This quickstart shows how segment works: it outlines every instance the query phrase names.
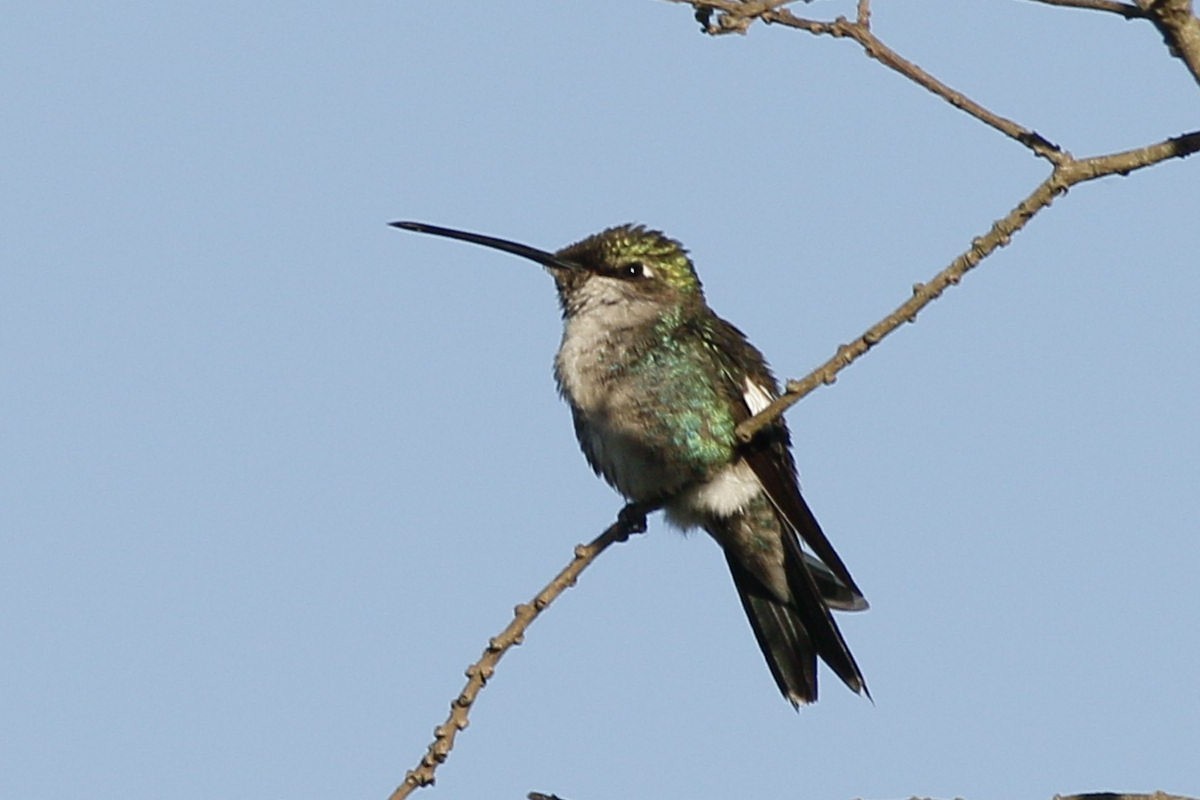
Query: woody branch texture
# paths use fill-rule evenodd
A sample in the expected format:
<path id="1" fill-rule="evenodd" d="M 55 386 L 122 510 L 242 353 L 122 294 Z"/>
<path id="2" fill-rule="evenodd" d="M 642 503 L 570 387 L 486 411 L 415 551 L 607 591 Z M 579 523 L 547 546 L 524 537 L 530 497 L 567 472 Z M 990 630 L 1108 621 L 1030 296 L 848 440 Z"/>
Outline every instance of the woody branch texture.
<path id="1" fill-rule="evenodd" d="M 556 598 L 575 583 L 581 573 L 611 544 L 626 541 L 631 534 L 644 532 L 646 528 L 646 515 L 657 508 L 633 503 L 623 508 L 616 521 L 588 544 L 576 546 L 573 560 L 529 602 L 516 606 L 513 619 L 503 631 L 489 641 L 481 657 L 465 670 L 467 681 L 461 693 L 451 701 L 448 719 L 435 728 L 433 741 L 416 767 L 408 771 L 403 781 L 394 791 L 388 800 L 402 800 L 418 788 L 434 784 L 436 768 L 444 762 L 452 749 L 458 732 L 466 728 L 469 722 L 469 714 L 477 696 L 492 676 L 502 657 L 513 647 L 522 643 L 526 629 Z"/>
<path id="2" fill-rule="evenodd" d="M 1141 169 L 1200 151 L 1200 130 L 1163 138 L 1133 149 L 1079 158 L 1040 132 L 1000 114 L 949 86 L 890 48 L 872 29 L 870 0 L 858 0 L 853 20 L 843 17 L 827 20 L 800 17 L 789 10 L 793 0 L 668 0 L 692 8 L 706 35 L 746 34 L 757 24 L 782 26 L 816 36 L 826 36 L 854 43 L 870 58 L 916 84 L 1009 139 L 1049 165 L 1049 175 L 931 278 L 915 284 L 911 293 L 894 310 L 849 342 L 839 346 L 829 359 L 798 380 L 787 381 L 784 394 L 738 428 L 738 436 L 745 441 L 819 386 L 833 383 L 839 373 L 906 322 L 913 322 L 922 310 L 1018 233 L 1039 213 L 1074 186 L 1109 176 L 1124 176 Z M 401 800 L 417 789 L 434 784 L 434 773 L 452 750 L 457 733 L 468 725 L 470 709 L 506 651 L 522 640 L 529 626 L 609 545 L 645 529 L 645 515 L 656 509 L 632 504 L 623 509 L 617 521 L 588 545 L 579 545 L 571 562 L 530 602 L 517 606 L 512 622 L 488 644 L 481 658 L 467 669 L 467 685 L 451 703 L 449 718 L 434 730 L 434 741 L 389 800 Z M 1027 0 L 1074 11 L 1095 11 L 1154 26 L 1163 38 L 1167 55 L 1180 61 L 1200 86 L 1200 23 L 1189 0 Z M 1071 796 L 1065 800 L 1185 800 L 1160 792 L 1152 795 L 1103 794 Z"/>
<path id="3" fill-rule="evenodd" d="M 1050 163 L 1050 174 L 992 226 L 972 240 L 969 247 L 927 281 L 915 283 L 911 296 L 853 340 L 838 347 L 832 356 L 801 379 L 787 381 L 784 394 L 738 428 L 738 436 L 745 441 L 819 386 L 833 383 L 839 373 L 907 321 L 911 323 L 924 308 L 996 250 L 1007 244 L 1032 218 L 1075 185 L 1112 175 L 1124 175 L 1169 159 L 1185 157 L 1200 150 L 1200 130 L 1150 143 L 1135 149 L 1079 159 L 1043 134 L 993 111 L 981 103 L 962 94 L 894 51 L 872 30 L 870 0 L 859 0 L 853 21 L 843 16 L 829 21 L 801 17 L 790 11 L 791 0 L 670 0 L 692 7 L 705 33 L 716 36 L 747 33 L 755 22 L 783 26 L 818 36 L 828 36 L 856 43 L 866 56 L 915 83 Z M 1107 0 L 1031 0 L 1042 4 L 1105 12 L 1153 24 L 1162 35 L 1170 56 L 1180 59 L 1200 84 L 1200 22 L 1193 12 L 1191 0 L 1138 0 L 1137 4 Z"/>

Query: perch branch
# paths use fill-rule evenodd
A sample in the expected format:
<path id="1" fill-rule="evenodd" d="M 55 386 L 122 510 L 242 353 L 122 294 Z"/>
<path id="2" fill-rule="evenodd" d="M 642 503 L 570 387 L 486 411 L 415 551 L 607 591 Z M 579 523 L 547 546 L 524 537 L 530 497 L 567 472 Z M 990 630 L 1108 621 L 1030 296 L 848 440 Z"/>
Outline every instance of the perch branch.
<path id="1" fill-rule="evenodd" d="M 480 659 L 466 669 L 467 682 L 463 690 L 450 704 L 450 713 L 445 723 L 435 728 L 433 740 L 417 767 L 407 772 L 403 781 L 390 796 L 389 800 L 401 800 L 417 789 L 434 784 L 437 766 L 445 761 L 454 745 L 457 733 L 467 727 L 471 708 L 479 693 L 493 674 L 498 663 L 509 649 L 522 643 L 525 632 L 536 618 L 564 591 L 574 585 L 581 573 L 611 544 L 624 541 L 632 534 L 644 532 L 646 525 L 646 515 L 657 509 L 658 505 L 631 503 L 623 508 L 616 521 L 590 543 L 576 546 L 573 560 L 529 602 L 516 606 L 513 619 L 501 633 L 490 640 Z"/>
<path id="2" fill-rule="evenodd" d="M 787 381 L 786 392 L 756 415 L 739 425 L 738 436 L 743 441 L 749 441 L 759 429 L 769 424 L 802 398 L 823 384 L 833 384 L 839 372 L 904 323 L 914 321 L 919 312 L 949 287 L 958 283 L 965 273 L 998 248 L 1008 244 L 1013 234 L 1022 229 L 1033 216 L 1074 185 L 1109 175 L 1123 175 L 1168 159 L 1185 157 L 1200 150 L 1200 130 L 1144 147 L 1108 155 L 1078 160 L 1069 157 L 1055 167 L 1050 176 L 1003 218 L 995 222 L 987 233 L 973 240 L 971 247 L 961 254 L 927 283 L 915 285 L 910 298 L 852 342 L 840 346 L 832 357 L 799 381 Z"/>

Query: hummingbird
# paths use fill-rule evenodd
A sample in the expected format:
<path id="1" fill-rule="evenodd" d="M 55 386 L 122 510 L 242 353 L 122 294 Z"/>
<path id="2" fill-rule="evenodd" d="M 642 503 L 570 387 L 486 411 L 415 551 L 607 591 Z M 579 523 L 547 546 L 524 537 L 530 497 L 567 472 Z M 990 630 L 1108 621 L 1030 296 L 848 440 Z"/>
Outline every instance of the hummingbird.
<path id="1" fill-rule="evenodd" d="M 389 223 L 396 228 L 456 239 L 517 255 L 544 266 L 555 282 L 563 319 L 563 334 L 553 367 L 557 386 L 571 412 L 576 436 L 588 464 L 627 500 L 663 508 L 667 521 L 680 529 L 702 528 L 721 546 L 751 628 L 779 690 L 795 708 L 816 701 L 818 656 L 853 692 L 870 695 L 861 672 L 830 611 L 861 611 L 869 604 L 827 538 L 800 491 L 786 423 L 778 418 L 744 444 L 734 433 L 739 424 L 765 408 L 779 393 L 779 386 L 765 359 L 740 330 L 710 310 L 692 260 L 679 242 L 636 223 L 615 226 L 554 252 L 482 234 L 408 221 Z"/>

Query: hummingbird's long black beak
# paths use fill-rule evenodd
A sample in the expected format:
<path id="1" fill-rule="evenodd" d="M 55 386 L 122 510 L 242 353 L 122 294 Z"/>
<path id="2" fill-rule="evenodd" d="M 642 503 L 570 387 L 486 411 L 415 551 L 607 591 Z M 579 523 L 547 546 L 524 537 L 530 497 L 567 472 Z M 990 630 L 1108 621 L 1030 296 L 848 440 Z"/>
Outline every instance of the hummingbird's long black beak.
<path id="1" fill-rule="evenodd" d="M 575 271 L 581 269 L 580 265 L 559 258 L 552 253 L 519 243 L 486 235 L 409 221 L 397 221 L 389 223 L 390 226 L 406 230 L 456 239 L 496 249 L 526 258 L 547 267 Z"/>

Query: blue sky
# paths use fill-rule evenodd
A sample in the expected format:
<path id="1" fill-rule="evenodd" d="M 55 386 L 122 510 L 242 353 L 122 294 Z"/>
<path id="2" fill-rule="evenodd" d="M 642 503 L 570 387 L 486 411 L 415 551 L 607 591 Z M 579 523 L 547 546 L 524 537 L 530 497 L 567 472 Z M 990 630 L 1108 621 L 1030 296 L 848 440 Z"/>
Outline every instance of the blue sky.
<path id="1" fill-rule="evenodd" d="M 422 219 L 556 248 L 614 223 L 644 221 L 688 244 L 714 309 L 746 331 L 783 376 L 799 377 L 895 306 L 1043 179 L 1046 167 L 1019 147 L 865 58 L 854 45 L 771 27 L 712 41 L 680 5 L 630 0 L 615 3 L 127 4 L 41 3 L 10 9 L 0 32 L 1 160 L 0 313 L 0 609 L 0 797 L 143 797 L 385 797 L 420 756 L 484 643 L 621 505 L 583 463 L 549 372 L 560 329 L 551 282 L 536 267 L 496 252 L 388 229 L 389 219 Z M 824 672 L 822 702 L 797 714 L 777 695 L 714 544 L 662 527 L 609 552 L 504 661 L 429 797 L 520 797 L 534 789 L 579 798 L 732 796 L 1046 798 L 1062 791 L 1163 789 L 1197 795 L 1200 525 L 1197 336 L 1200 158 L 1075 188 L 921 317 L 789 413 L 805 494 L 872 603 L 870 612 L 841 619 L 876 701 L 854 697 Z M 1082 156 L 1125 149 L 1198 128 L 1196 86 L 1147 25 L 1011 0 L 981 3 L 878 3 L 875 30 L 894 47 L 953 86 Z M 817 17 L 853 12 L 850 2 L 799 7 Z"/>

